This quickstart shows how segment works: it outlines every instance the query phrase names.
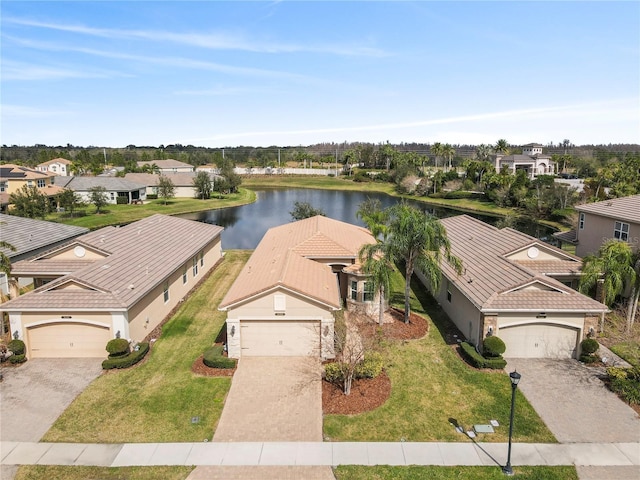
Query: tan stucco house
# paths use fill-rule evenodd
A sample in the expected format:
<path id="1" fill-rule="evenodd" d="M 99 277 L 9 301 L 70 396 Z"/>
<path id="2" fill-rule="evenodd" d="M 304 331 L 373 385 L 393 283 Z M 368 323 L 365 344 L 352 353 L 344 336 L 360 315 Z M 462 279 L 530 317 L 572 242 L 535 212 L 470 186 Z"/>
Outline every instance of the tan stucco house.
<path id="1" fill-rule="evenodd" d="M 246 356 L 318 356 L 325 359 L 334 357 L 334 313 L 346 305 L 355 306 L 360 303 L 373 302 L 374 298 L 366 298 L 366 278 L 357 274 L 358 251 L 363 244 L 376 242 L 374 237 L 364 228 L 321 216 L 310 218 L 272 228 L 265 235 L 240 274 L 219 306 L 220 310 L 227 312 L 226 322 L 228 353 L 231 358 Z"/>
<path id="2" fill-rule="evenodd" d="M 142 341 L 221 259 L 221 227 L 163 215 L 155 215 L 122 227 L 107 227 L 81 236 L 65 245 L 15 264 L 12 273 L 15 277 L 33 277 L 37 289 L 0 306 L 0 312 L 8 312 L 12 335 L 26 341 L 28 358 L 45 357 L 106 357 L 105 344 L 117 336 L 135 341 Z"/>
<path id="3" fill-rule="evenodd" d="M 64 158 L 57 158 L 41 163 L 36 166 L 36 170 L 42 172 L 50 172 L 62 176 L 68 176 L 72 175 L 71 169 L 72 161 Z"/>
<path id="4" fill-rule="evenodd" d="M 51 172 L 43 172 L 19 165 L 11 164 L 2 164 L 0 167 L 0 196 L 4 205 L 8 204 L 10 195 L 19 191 L 25 186 L 37 188 L 39 192 L 50 198 L 50 199 L 63 191 L 61 187 L 55 185 L 56 174 Z"/>
<path id="5" fill-rule="evenodd" d="M 555 172 L 556 165 L 549 155 L 543 154 L 543 145 L 535 143 L 531 143 L 522 146 L 522 154 L 506 155 L 499 154 L 495 156 L 495 169 L 499 172 L 506 168 L 510 174 L 515 174 L 520 170 L 524 170 L 529 178 L 532 179 L 539 175 L 553 175 Z"/>
<path id="6" fill-rule="evenodd" d="M 176 173 L 164 173 L 160 174 L 150 173 L 126 173 L 124 179 L 139 184 L 144 184 L 146 187 L 146 194 L 157 194 L 160 175 L 162 175 L 170 180 L 173 184 L 175 188 L 174 195 L 178 198 L 193 198 L 196 194 L 196 190 L 194 186 L 194 180 L 196 176 L 196 172 L 180 172 Z M 215 183 L 223 178 L 209 172 L 210 180 Z"/>
<path id="7" fill-rule="evenodd" d="M 77 194 L 87 203 L 91 203 L 91 189 L 98 187 L 103 187 L 109 204 L 117 204 L 120 197 L 127 204 L 146 200 L 146 185 L 130 181 L 122 178 L 101 176 L 94 177 L 82 176 L 71 176 L 69 177 L 56 177 L 55 184 L 61 188 L 73 190 Z"/>
<path id="8" fill-rule="evenodd" d="M 192 172 L 196 169 L 193 165 L 173 159 L 168 159 L 164 160 L 142 161 L 137 162 L 138 167 L 142 167 L 147 166 L 153 167 L 155 165 L 159 173 L 179 173 Z"/>
<path id="9" fill-rule="evenodd" d="M 606 306 L 574 290 L 581 271 L 581 259 L 532 237 L 510 228 L 499 229 L 466 215 L 462 215 L 441 220 L 446 229 L 453 254 L 463 260 L 463 272 L 460 276 L 448 264 L 443 263 L 443 282 L 436 299 L 468 341 L 479 346 L 487 335 L 497 335 L 507 344 L 506 357 L 554 358 L 578 358 L 580 341 L 588 335 L 597 333 L 599 321 L 607 310 Z"/>

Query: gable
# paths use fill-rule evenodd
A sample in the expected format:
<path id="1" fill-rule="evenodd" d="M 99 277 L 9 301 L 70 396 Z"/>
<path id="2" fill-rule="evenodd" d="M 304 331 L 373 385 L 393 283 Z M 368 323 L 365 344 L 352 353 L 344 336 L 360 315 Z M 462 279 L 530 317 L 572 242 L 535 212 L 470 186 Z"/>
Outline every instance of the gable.
<path id="1" fill-rule="evenodd" d="M 533 242 L 521 247 L 505 255 L 505 258 L 512 261 L 555 261 L 575 261 L 576 263 L 580 263 L 578 260 L 563 252 L 550 248 L 544 244 L 537 242 Z"/>
<path id="2" fill-rule="evenodd" d="M 69 279 L 71 280 L 64 281 L 55 285 L 51 288 L 45 290 L 49 291 L 72 290 L 97 291 L 97 289 L 73 279 Z"/>
<path id="3" fill-rule="evenodd" d="M 508 290 L 499 294 L 502 295 L 513 293 L 524 292 L 553 292 L 566 294 L 567 293 L 556 286 L 539 280 L 533 280 L 533 281 L 520 285 L 514 288 Z"/>
<path id="4" fill-rule="evenodd" d="M 109 257 L 108 253 L 99 250 L 93 247 L 77 242 L 73 243 L 55 251 L 48 253 L 37 258 L 36 261 L 43 260 L 99 260 Z"/>

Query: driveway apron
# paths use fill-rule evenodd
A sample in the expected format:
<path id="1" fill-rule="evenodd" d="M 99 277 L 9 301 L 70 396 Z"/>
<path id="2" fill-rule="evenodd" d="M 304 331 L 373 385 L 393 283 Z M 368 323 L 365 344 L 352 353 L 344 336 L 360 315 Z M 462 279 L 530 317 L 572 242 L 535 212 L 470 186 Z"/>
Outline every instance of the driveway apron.
<path id="1" fill-rule="evenodd" d="M 508 363 L 506 370 L 510 372 L 515 369 L 523 375 L 518 387 L 519 388 L 560 443 L 582 442 L 587 443 L 619 443 L 640 441 L 640 420 L 636 412 L 608 389 L 597 376 L 602 373 L 598 368 L 586 366 L 574 360 L 542 359 L 507 359 Z M 517 430 L 517 417 L 514 425 Z"/>

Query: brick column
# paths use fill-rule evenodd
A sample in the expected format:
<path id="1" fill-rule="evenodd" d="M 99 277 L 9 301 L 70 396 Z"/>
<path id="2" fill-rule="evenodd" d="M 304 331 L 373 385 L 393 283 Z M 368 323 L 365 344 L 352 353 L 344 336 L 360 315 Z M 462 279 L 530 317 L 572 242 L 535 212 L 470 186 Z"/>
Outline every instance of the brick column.
<path id="1" fill-rule="evenodd" d="M 483 340 L 486 338 L 490 328 L 492 329 L 492 335 L 498 335 L 497 321 L 498 319 L 497 315 L 483 315 L 481 323 L 481 334 L 482 332 L 481 339 Z"/>

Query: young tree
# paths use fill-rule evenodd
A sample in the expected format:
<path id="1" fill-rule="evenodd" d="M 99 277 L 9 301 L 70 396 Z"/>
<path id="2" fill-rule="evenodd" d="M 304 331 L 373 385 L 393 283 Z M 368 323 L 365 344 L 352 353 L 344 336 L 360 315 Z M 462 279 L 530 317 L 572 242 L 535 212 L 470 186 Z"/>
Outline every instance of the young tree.
<path id="1" fill-rule="evenodd" d="M 175 197 L 175 191 L 176 187 L 171 179 L 164 175 L 160 175 L 157 181 L 157 189 L 158 197 L 162 199 L 165 206 L 167 203 L 168 199 Z"/>
<path id="2" fill-rule="evenodd" d="M 319 215 L 324 216 L 327 214 L 321 209 L 317 209 L 313 207 L 310 203 L 306 202 L 300 202 L 296 201 L 294 204 L 294 209 L 290 212 L 289 212 L 293 220 L 295 221 L 304 219 Z"/>
<path id="3" fill-rule="evenodd" d="M 71 189 L 64 189 L 58 196 L 58 201 L 61 207 L 68 211 L 72 217 L 76 209 L 84 204 L 82 197 Z"/>
<path id="4" fill-rule="evenodd" d="M 443 258 L 460 273 L 462 269 L 462 261 L 451 253 L 451 249 L 444 225 L 437 218 L 403 202 L 397 204 L 390 208 L 390 214 L 389 237 L 384 248 L 385 253 L 394 264 L 401 260 L 405 265 L 405 308 L 404 319 L 405 323 L 409 323 L 410 313 L 410 289 L 411 277 L 417 267 L 426 278 L 433 294 L 439 290 L 441 278 L 441 262 Z"/>
<path id="5" fill-rule="evenodd" d="M 359 251 L 359 258 L 362 265 L 362 271 L 369 276 L 367 281 L 370 282 L 374 291 L 378 290 L 379 304 L 379 316 L 378 323 L 382 326 L 384 319 L 384 313 L 386 309 L 386 302 L 388 298 L 390 290 L 391 278 L 394 269 L 393 264 L 389 261 L 389 257 L 385 252 L 385 245 L 382 241 L 374 244 L 366 244 L 361 247 Z"/>
<path id="6" fill-rule="evenodd" d="M 193 179 L 193 183 L 195 191 L 195 198 L 205 199 L 209 199 L 211 195 L 212 189 L 212 182 L 210 177 L 208 173 L 204 171 L 199 171 Z"/>
<path id="7" fill-rule="evenodd" d="M 14 205 L 10 212 L 16 215 L 29 218 L 44 218 L 49 209 L 49 205 L 47 197 L 34 186 L 25 185 L 19 190 L 11 194 L 9 199 L 9 203 Z"/>
<path id="8" fill-rule="evenodd" d="M 630 288 L 632 292 L 627 302 L 628 313 L 627 320 L 627 329 L 631 328 L 637 308 L 638 296 L 637 287 L 640 280 L 640 258 L 635 258 L 630 245 L 625 242 L 615 239 L 611 239 L 603 243 L 596 255 L 588 255 L 583 262 L 582 274 L 579 285 L 579 291 L 586 294 L 602 279 L 602 299 L 598 299 L 610 307 L 614 304 L 617 298 Z"/>
<path id="9" fill-rule="evenodd" d="M 101 213 L 101 208 L 105 207 L 108 203 L 108 197 L 106 192 L 106 188 L 102 186 L 96 186 L 89 189 L 89 200 L 96 208 L 96 212 L 97 214 Z"/>
<path id="10" fill-rule="evenodd" d="M 11 272 L 11 261 L 7 254 L 2 250 L 8 250 L 14 252 L 16 251 L 16 248 L 11 244 L 5 241 L 0 240 L 0 273 L 4 273 L 9 280 Z M 7 223 L 5 222 L 0 222 L 0 225 Z"/>
<path id="11" fill-rule="evenodd" d="M 382 235 L 382 239 L 386 239 L 389 215 L 387 210 L 382 209 L 380 200 L 378 199 L 366 198 L 368 199 L 360 204 L 356 216 L 362 220 L 375 238 L 377 239 Z"/>

